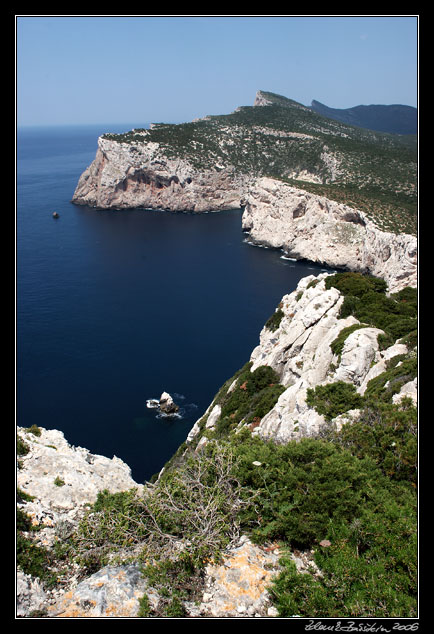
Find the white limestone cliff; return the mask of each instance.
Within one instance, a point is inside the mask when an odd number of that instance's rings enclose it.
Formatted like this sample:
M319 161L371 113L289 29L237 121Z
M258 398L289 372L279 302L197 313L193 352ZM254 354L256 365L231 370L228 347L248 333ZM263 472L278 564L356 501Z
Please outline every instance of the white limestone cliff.
M417 286L417 237L406 234L395 234L382 231L363 213L357 209L302 190L270 178L260 178L251 183L246 194L246 204L242 221L243 230L248 233L250 242L281 249L290 257L304 259L334 267L370 274L385 279L391 293L407 286Z
M274 407L263 417L252 433L264 439L284 443L304 437L316 435L326 423L325 418L306 403L307 389L339 381L353 384L359 394L363 395L370 380L386 370L386 362L394 357L408 352L407 345L396 343L383 351L379 349L378 336L383 330L361 324L355 317L340 318L339 314L344 298L336 288L326 289L325 281L329 274L324 272L318 276L304 277L293 292L283 297L279 305L283 316L275 331L264 326L260 333L259 342L250 355L251 373L261 366L268 366L274 369L286 390L282 393ZM339 356L334 354L331 345L344 328L358 324L362 326L349 334ZM217 423L221 412L221 406L212 402L204 416L208 415L205 429L213 429ZM407 395L417 404L417 378L402 387L400 393L393 398L395 402ZM351 411L332 422L339 428L346 421L357 415L357 411ZM188 434L187 443L191 443L200 432L200 418ZM198 448L207 440L204 435L199 442ZM228 389L228 393L236 387L236 381Z
M198 212L209 211L218 211L239 208L245 185L245 178L236 175L232 168L221 169L217 166L211 170L198 172L188 161L177 158L169 158L161 147L156 142L124 143L100 137L98 141L98 148L95 159L80 177L72 199L73 203L99 208L143 208Z

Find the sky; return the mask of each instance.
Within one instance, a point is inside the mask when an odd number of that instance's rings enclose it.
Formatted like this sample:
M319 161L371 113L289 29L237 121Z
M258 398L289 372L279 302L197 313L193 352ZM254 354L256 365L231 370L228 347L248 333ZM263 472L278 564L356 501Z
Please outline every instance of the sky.
M309 106L314 99L332 108L349 108L357 105L388 104L418 105L418 16L37 16L16 15L16 125L53 125L118 123L181 122L212 114L228 114L240 106L253 105L257 90L274 92Z

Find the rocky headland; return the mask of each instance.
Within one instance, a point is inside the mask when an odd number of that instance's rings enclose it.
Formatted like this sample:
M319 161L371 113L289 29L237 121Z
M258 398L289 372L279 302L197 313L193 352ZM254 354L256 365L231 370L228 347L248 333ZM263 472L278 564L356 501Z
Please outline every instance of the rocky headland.
M243 208L242 229L249 243L280 249L284 257L304 259L374 278L363 282L358 278L339 278L339 284L329 272L303 278L295 289L284 297L262 330L246 367L225 383L168 465L161 472L156 483L137 484L132 478L130 468L119 459L93 455L83 448L71 446L59 430L18 428L17 508L26 518L21 531L26 543L57 553L76 533L102 494L127 506L113 507L105 521L129 519L130 505L141 512L132 519L142 531L144 515L156 525L155 540L170 544L175 559L191 547L196 535L172 537L159 526L152 501L153 491L159 490L159 504L167 498L169 514L173 512L173 479L190 455L200 463L201 452L214 444L246 432L251 438L280 445L325 437L359 421L366 397L374 393L386 407L407 408L417 403L417 329L415 290L417 286L417 238L409 232L385 230L374 216L362 208L304 188L303 183L330 184L358 182L362 137L357 137L358 152L353 152L350 163L344 161L341 141L353 132L287 100L260 91L255 102L255 130L251 124L251 108L241 108L228 119L210 117L182 130L183 151L166 141L174 126L158 126L153 130L134 131L129 135L102 135L95 160L81 176L72 200L77 204L106 209L143 208L198 212ZM56 583L45 584L33 570L17 569L17 617L134 617L161 614L166 595L154 578L142 574L144 542L149 547L149 534L139 537L128 527L125 539L114 547L112 541L97 571L82 566L77 559L50 556L49 560ZM281 545L272 539L258 544L235 523L219 559L205 560L196 592L176 604L186 617L274 617L280 615L270 597L270 582L282 571ZM316 545L299 550L284 548L296 571L318 581L323 574L314 561ZM351 388L351 402L335 411L318 406L318 390L337 387ZM411 191L410 162L398 163L394 152L389 171L400 179L400 194ZM256 151L270 167L278 154L266 154L283 143L284 172L269 174L252 158ZM270 119L257 121L257 112L291 115L291 127L269 127ZM102 524L85 533L92 554L103 548ZM392 462L407 470L409 462L402 447L395 453L389 441ZM173 413L177 406L164 392L157 405ZM201 527L201 512L193 503L194 524ZM391 186L386 173L381 183L384 190ZM217 496L203 506L208 510L216 503ZM313 163L299 158L314 153ZM319 545L328 548L332 542L323 538ZM177 516L181 522L187 513L183 507ZM370 296L374 312L363 301ZM224 495L218 502L228 512ZM210 129L218 131L210 145ZM254 468L262 467L261 461L253 461ZM332 147L332 136L340 141Z
M208 117L190 124L166 125L160 124L121 135L104 134L98 140L98 148L94 162L82 173L72 198L73 203L101 209L143 208L196 213L244 208L242 228L252 243L281 249L290 257L309 260L331 266L370 274L385 278L392 292L404 287L417 285L417 239L415 232L416 157L411 146L399 135L384 135L348 126L318 115L309 109L288 99L259 91L252 107L243 107L228 116Z

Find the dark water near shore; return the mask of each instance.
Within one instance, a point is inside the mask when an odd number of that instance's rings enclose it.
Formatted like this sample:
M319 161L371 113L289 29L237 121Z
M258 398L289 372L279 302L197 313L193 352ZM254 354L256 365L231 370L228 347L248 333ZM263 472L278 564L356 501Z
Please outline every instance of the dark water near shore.
M253 348L258 344L260 330L284 294L292 291L303 276L320 273L318 265L281 260L281 252L252 247L243 241L240 210L199 215L146 210L100 211L73 205L70 201L80 174L94 158L98 134L132 129L133 124L125 126L42 128L19 129L17 140L17 425L28 427L33 424L62 430L70 443L87 448L93 453L122 458L131 468L134 479L139 482L149 478L171 457L224 382L247 361ZM158 397L167 390L181 406L182 418L158 418L155 410L146 409L146 399ZM60 214L57 221L51 216L54 210Z

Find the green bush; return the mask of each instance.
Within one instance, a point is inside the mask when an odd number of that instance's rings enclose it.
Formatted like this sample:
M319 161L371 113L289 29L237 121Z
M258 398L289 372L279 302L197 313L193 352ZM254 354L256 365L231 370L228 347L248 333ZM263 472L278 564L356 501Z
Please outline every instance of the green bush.
M351 334L357 330L368 326L364 324L353 324L353 325L345 328L341 331L336 339L330 344L333 354L340 358L343 349L347 338Z
M415 487L417 483L417 468L418 456L417 433L417 409L409 398L398 405L370 400L366 402L357 421L345 424L339 432L330 431L327 437L330 441L343 447L359 458L368 457L372 458L384 475L393 480L410 482Z
M416 496L405 487L390 488L386 481L380 480L376 483L372 482L367 501L360 507L352 520L343 522L334 517L329 525L327 535L330 545L323 547L319 545L315 548L315 562L321 570L321 577L297 573L291 560L283 561L283 571L275 580L271 589L271 595L281 617L297 615L313 618L325 617L392 618L413 618L417 616L417 541Z
M280 324L282 319L284 316L284 314L281 308L278 308L275 312L267 321L265 325L265 327L272 331L273 331L277 330Z
M405 357L397 356L389 361L386 371L369 381L365 393L365 399L376 398L386 402L391 402L393 395L399 392L403 385L411 381L417 376L418 366L418 361L416 357Z
M366 482L375 467L371 459L360 460L343 450L327 442L307 438L281 446L254 439L248 440L244 438L237 445L237 454L240 459L237 477L243 487L257 492L255 509L243 513L243 522L251 528L254 538L261 542L279 539L293 546L304 548L309 547L326 536L332 517L351 519L363 501L366 490Z
M282 618L297 615L313 618L326 617L410 617L417 613L417 497L415 489L407 479L405 469L389 472L389 445L400 438L406 426L411 426L403 415L400 426L393 422L389 406L389 423L383 430L383 434L371 434L370 438L364 440L365 422L357 431L349 424L341 444L317 439L306 439L283 446L245 437L234 440L240 460L237 473L240 483L256 492L255 507L243 513L244 528L249 528L255 540L261 542L280 540L282 549L313 548L315 561L322 575L298 574L290 557L282 558L282 571L273 581L269 592ZM415 449L409 446L405 450L410 456ZM382 447L376 448L375 439L379 439Z
M237 382L233 390L220 398L221 410L221 415L216 425L215 432L219 438L226 437L230 431L236 427L240 421L244 420L248 424L256 418L262 418L276 403L280 395L285 389L279 382L279 376L270 366L260 366L251 372L251 362L238 375Z
M29 524L25 525L25 521L20 513L18 520L20 530L17 530L17 539L16 543L17 549L17 555L16 557L17 565L24 573L41 579L45 585L50 586L54 585L56 581L56 577L55 573L51 571L50 566L53 560L52 554L45 547L35 544L31 538L24 535L22 529L29 530Z
M343 381L337 381L337 382L325 385L319 385L314 388L308 388L307 392L306 403L329 421L351 409L356 409L362 406L363 402L363 397L358 394L354 385Z
M384 280L370 276L348 272L332 275L325 279L326 288L336 287L345 297L340 311L339 318L345 318L352 315L364 324L378 328L386 332L382 340L382 346L391 345L397 340L409 336L411 332L413 342L417 328L417 289L409 287L388 297L386 294L387 286Z

